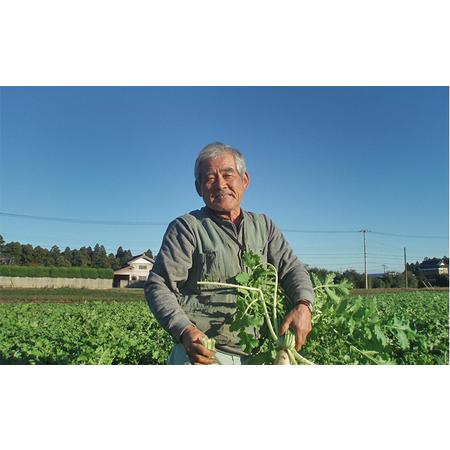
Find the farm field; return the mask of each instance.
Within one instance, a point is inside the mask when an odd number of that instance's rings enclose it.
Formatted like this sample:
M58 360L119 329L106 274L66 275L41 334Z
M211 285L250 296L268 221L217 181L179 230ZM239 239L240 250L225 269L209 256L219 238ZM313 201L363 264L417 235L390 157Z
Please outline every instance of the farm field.
M0 291L0 303L81 303L89 301L115 302L138 301L144 299L143 289L91 289L61 288L57 289L47 288L2 288Z
M165 364L173 341L159 326L145 303L142 289L96 291L83 289L1 289L0 294L0 364ZM364 298L367 303L373 303L379 313L382 325L383 317L395 317L408 327L384 331L391 364L449 364L449 307L448 292L421 291L403 292L372 294ZM302 353L317 364L372 364L371 359L355 361L348 357L349 350L342 344L336 345L336 338L326 327L326 320L312 332ZM352 326L358 331L358 322Z

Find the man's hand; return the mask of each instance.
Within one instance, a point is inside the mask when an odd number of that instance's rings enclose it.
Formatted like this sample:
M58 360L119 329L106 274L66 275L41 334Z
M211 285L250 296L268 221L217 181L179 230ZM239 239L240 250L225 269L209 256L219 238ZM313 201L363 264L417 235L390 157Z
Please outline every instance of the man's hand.
M183 345L190 360L192 364L202 364L204 365L217 363L216 362L214 357L215 351L209 350L201 344L201 338L207 336L199 330L193 326L188 326L183 332L181 339Z
M286 331L290 328L294 332L295 336L295 347L297 351L303 346L306 341L306 338L312 329L311 320L311 313L309 309L306 305L302 304L298 304L286 315L285 319L280 327L280 335L284 335Z

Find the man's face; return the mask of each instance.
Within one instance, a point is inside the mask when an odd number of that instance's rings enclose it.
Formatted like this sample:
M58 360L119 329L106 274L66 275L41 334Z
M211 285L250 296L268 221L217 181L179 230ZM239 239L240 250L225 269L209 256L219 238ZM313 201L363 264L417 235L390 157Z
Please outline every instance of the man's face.
M214 211L233 214L235 216L239 215L240 211L240 205L243 195L249 184L249 178L247 172L241 177L237 171L234 157L232 153L227 152L217 157L208 159L202 163L201 170L201 179L198 185L196 182L197 191L204 201L207 206Z

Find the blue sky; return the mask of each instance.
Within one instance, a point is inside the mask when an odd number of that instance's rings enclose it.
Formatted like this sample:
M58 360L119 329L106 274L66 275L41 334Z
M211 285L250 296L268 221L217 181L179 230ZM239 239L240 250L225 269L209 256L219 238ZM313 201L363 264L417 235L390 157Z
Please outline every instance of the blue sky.
M251 183L242 208L268 214L283 231L299 257L307 264L337 270L354 269L363 271L363 236L358 230L367 229L368 265L370 272L401 269L405 246L409 261L421 260L424 256L448 256L448 135L448 87L430 87L345 87L341 88L325 87L217 87L67 88L61 87L31 88L7 87L0 90L1 132L0 174L1 178L0 212L36 216L101 221L148 222L144 225L76 223L33 219L0 215L0 232L7 242L16 241L49 247L56 244L62 249L101 244L114 254L119 244L137 254L149 248L156 254L167 224L175 217L203 205L194 188L193 166L197 152L208 143L218 140L240 148L246 157Z

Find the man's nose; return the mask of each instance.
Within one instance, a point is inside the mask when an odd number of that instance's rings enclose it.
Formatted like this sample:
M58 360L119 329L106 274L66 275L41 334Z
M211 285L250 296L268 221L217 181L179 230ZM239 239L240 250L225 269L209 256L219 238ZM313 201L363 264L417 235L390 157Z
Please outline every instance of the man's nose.
M221 175L219 174L215 179L214 186L215 188L219 188L226 187L226 185L225 178Z

